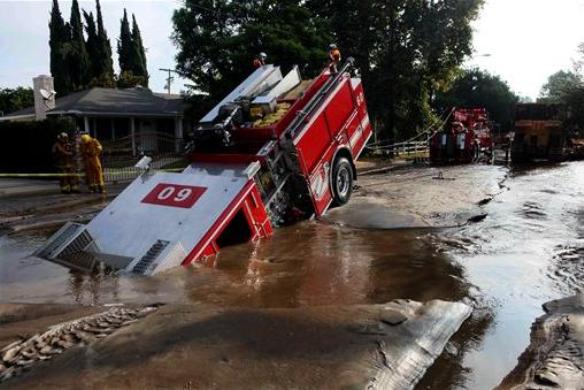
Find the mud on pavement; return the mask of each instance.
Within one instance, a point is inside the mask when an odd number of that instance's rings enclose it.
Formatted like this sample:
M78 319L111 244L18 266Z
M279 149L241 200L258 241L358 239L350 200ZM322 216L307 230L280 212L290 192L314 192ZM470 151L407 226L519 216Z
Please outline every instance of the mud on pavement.
M471 313L471 308L464 304L433 301L423 304L411 301L396 301L383 305L338 306L289 309L227 309L197 305L180 306L174 305L159 308L131 309L116 308L55 327L5 351L3 359L11 364L5 377L14 374L14 367L32 368L28 375L9 379L4 383L12 388L44 387L76 388L80 385L93 388L237 388L246 389L269 388L334 388L403 389L412 388L441 353L450 338ZM157 310L147 317L119 330L103 331L125 325L126 317L135 318ZM34 363L52 355L54 337L56 349L70 348L49 362ZM19 360L26 351L41 358L27 358L26 364ZM76 348L70 338L84 344Z
M572 297L549 302L544 305L545 315L537 319L531 330L531 342L529 346L519 359L518 365L502 382L498 389L510 389L525 390L537 388L542 390L563 389L584 389L584 293Z
M123 184L109 186L107 194L92 194L88 193L72 194L61 194L56 191L48 192L44 191L0 196L0 235L25 232L48 231L54 231L68 221L87 222L106 206L109 202L123 190Z
M136 308L114 307L88 316L57 324L53 324L46 330L28 337L21 334L18 339L0 349L0 383L5 382L18 377L27 371L37 367L40 363L49 361L73 347L90 345L97 340L108 336L118 329L129 325L155 311L157 307ZM33 305L22 305L4 306L0 305L0 314L3 323L13 324L26 316L25 311L42 312L44 308L39 308ZM15 334L10 334L10 330L3 329L3 338L14 338ZM70 311L81 311L83 308L71 308ZM60 308L54 308L57 313Z
M486 217L482 207L489 203L501 191L507 176L506 168L487 166L461 166L418 169L412 168L403 168L390 173L372 174L360 177L358 185L350 203L340 208L330 210L323 220L355 228L374 229L416 229L450 227L479 222Z
M152 302L166 302L164 310L187 306L211 314L242 312L259 313L245 317L253 324L254 318L278 310L302 312L320 307L351 308L359 306L384 305L401 297L421 302L437 300L463 302L474 309L472 315L452 338L419 383L417 388L493 388L517 366L517 360L530 343L529 330L536 318L542 315L541 306L544 302L572 295L583 287L581 254L584 244L582 226L584 183L580 178L582 163L573 163L516 171L501 167L483 166L411 169L361 177L358 190L348 207L331 210L326 221L308 221L278 230L269 240L227 248L207 263L173 270L154 278L129 278L117 275L87 275L72 273L54 264L26 257L37 248L43 237L20 233L0 238L0 251L3 255L0 273L0 295L9 302L22 302L102 305L107 303L148 305ZM222 337L197 340L210 349L221 345L221 338L234 341L228 325ZM130 326L96 342L105 344L137 326ZM377 343L368 343L379 360L382 364L383 355ZM240 347L260 338L250 335L238 340ZM165 341L189 351L169 334ZM213 367L223 367L226 361L216 357ZM75 347L58 357L59 361L75 351ZM127 365L139 373L139 363Z

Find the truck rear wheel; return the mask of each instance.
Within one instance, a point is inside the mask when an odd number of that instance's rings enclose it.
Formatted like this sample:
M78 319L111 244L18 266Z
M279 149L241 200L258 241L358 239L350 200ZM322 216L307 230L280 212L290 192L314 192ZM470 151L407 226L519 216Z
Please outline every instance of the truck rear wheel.
M347 203L350 199L353 188L353 173L351 165L348 159L344 157L340 157L336 162L333 169L332 181L331 185L332 189L334 204L336 206L341 206Z

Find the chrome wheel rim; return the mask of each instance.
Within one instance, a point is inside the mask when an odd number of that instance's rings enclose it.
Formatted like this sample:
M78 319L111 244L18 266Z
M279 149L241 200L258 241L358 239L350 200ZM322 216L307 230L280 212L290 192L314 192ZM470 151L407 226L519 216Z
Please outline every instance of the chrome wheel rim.
M348 192L349 191L350 179L349 173L345 166L339 170L337 177L337 192L340 197L344 197Z

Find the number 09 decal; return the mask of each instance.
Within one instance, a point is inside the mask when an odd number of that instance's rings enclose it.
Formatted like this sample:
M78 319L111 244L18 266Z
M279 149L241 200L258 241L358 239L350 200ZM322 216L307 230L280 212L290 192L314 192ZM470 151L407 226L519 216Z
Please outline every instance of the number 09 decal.
M207 189L203 187L189 186L173 184L159 183L141 202L151 204L173 207L186 208L191 208Z

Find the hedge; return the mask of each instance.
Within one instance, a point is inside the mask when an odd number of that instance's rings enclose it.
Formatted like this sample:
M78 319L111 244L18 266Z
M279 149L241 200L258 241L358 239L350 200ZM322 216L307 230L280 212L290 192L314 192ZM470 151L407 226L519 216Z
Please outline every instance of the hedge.
M55 162L52 153L52 147L56 140L57 135L62 132L66 132L72 135L76 129L74 121L68 118L61 118L57 119L49 119L42 121L18 122L0 122L0 172L5 173L48 173L56 171Z

